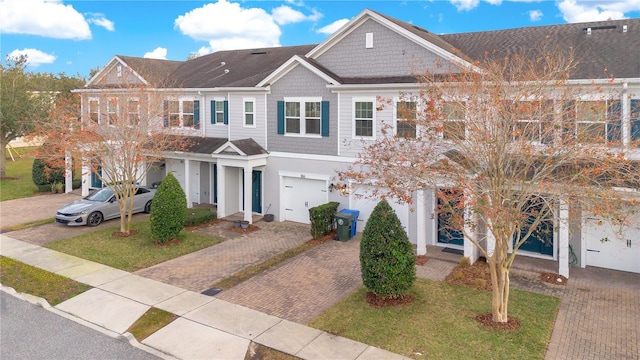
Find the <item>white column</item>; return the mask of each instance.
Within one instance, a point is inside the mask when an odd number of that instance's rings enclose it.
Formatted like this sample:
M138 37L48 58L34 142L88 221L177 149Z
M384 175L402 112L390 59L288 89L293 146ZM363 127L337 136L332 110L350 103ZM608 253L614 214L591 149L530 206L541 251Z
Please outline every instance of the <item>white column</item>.
M622 132L621 134L623 146L626 148L630 147L631 137L630 129L631 131L630 116L630 103L627 92L627 82L623 83L623 87L621 101L621 106L622 114L621 112L622 120L621 118L622 124L621 128Z
M72 192L73 188L72 186L73 182L73 162L71 154L69 151L65 151L65 193L69 193Z
M190 160L185 158L184 163L184 173L185 179L184 190L186 197L187 203L187 207L190 208L192 207L191 194L190 187L191 189L190 170Z
M425 190L417 190L417 200L416 202L417 206L416 210L417 224L417 250L416 248L417 255L424 255L427 253L426 242L427 236L426 223L428 220L426 214L427 213L426 208L427 204L425 200Z
M252 224L252 167L248 166L244 166L244 171L244 220Z
M226 196L225 179L226 167L219 164L217 166L217 214L218 218L222 218L226 217L226 208L225 210L226 202Z
M91 165L88 160L88 159L83 157L82 160L82 177L81 194L83 197L88 196L89 192L89 188L91 184Z
M465 191L465 195L464 222L464 242L463 246L464 252L464 257L468 257L472 265L479 257L479 251L471 239L476 240L477 238L477 217L475 213L472 209L468 204L473 201L472 195ZM468 236L472 237L470 240Z
M568 258L570 229L569 228L569 205L565 199L560 199L559 204L558 219L559 217L558 244L558 258L559 268L558 273L568 278L569 276L569 260Z

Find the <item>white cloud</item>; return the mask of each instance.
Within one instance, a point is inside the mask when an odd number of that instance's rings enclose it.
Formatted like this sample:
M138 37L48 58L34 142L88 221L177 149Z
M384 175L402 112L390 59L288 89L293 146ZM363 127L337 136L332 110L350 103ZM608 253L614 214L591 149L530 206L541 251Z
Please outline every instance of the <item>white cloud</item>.
M54 62L56 58L54 55L48 54L39 50L30 48L27 48L19 50L17 49L8 54L8 57L15 58L25 55L27 56L27 64L33 67L37 67L42 64L50 64Z
M261 47L280 46L279 39L282 32L271 15L261 8L243 8L237 3L231 3L223 0L205 5L178 17L175 21L175 25L182 33L195 39L209 41L210 45L214 50L237 49L248 46L253 47Z
M115 26L113 21L109 20L102 14L92 13L88 13L90 14L86 14L91 17L88 20L88 22L104 28L109 31L115 31Z
M595 21L612 19L613 20L626 18L625 12L640 11L640 0L621 0L617 1L595 0L562 0L558 5L564 19L570 23Z
M456 7L458 11L472 10L478 6L480 1L478 0L450 0L451 3Z
M148 52L145 53L143 57L146 58L157 59L161 59L166 60L167 53L167 49L162 47L158 47L152 51Z
M332 34L347 23L349 22L349 19L339 19L330 24L325 26L321 28L316 31L317 33L328 34Z
M301 12L290 7L285 5L282 5L272 10L272 14L273 18L277 24L282 25L293 23L301 22L307 20L307 16Z
M91 32L88 24L83 15L78 12L70 5L65 5L59 0L45 1L47 0L5 0L0 2L0 32L4 33L37 35L52 38L83 40L91 38Z
M543 15L542 11L538 10L531 10L528 12L529 18L533 23L542 19Z

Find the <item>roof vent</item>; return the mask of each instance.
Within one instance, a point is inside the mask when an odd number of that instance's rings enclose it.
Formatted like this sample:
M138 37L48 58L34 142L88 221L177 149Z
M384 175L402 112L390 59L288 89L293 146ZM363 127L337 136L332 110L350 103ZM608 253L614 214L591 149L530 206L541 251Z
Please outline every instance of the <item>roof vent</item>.
M263 55L267 53L266 51L255 51L250 53L252 54L250 55Z
M628 26L627 25L623 25L622 30L623 33L626 33L628 29Z
M228 69L224 69L224 73L227 74L231 71Z
M222 66L226 65L226 62L223 61L219 64Z
M591 35L592 29L589 27L585 29L587 34L587 35Z
M615 25L604 25L600 26L596 26L583 28L587 35L589 35L593 32L591 31L600 30L604 30L615 29L618 27Z

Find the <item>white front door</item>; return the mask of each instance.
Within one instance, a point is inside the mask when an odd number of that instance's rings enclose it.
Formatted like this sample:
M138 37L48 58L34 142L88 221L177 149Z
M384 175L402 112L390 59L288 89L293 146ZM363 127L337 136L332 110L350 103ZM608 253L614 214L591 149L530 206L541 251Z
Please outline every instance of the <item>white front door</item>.
M327 182L324 180L288 177L283 177L284 189L284 200L285 220L309 224L310 223L309 214L309 209L316 206L324 204L328 202Z
M586 240L586 263L587 265L637 273L640 273L640 230L634 227L626 227L622 228L612 224L608 221L593 217L586 217L583 224L582 235ZM636 218L630 223L636 226L640 223L640 215L636 215Z

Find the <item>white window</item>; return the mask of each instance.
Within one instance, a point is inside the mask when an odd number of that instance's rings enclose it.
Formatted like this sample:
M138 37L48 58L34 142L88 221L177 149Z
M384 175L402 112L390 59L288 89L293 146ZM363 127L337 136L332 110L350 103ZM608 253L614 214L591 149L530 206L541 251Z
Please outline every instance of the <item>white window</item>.
M224 106L225 102L223 101L215 101L215 117L216 121L214 121L218 124L224 124L225 116L225 111Z
M243 100L244 104L244 125L247 127L255 127L255 110L254 112L255 100L253 99L245 99Z
M167 105L165 117L168 122L168 126L173 127L194 127L195 111L195 101L191 100L168 100Z
M117 77L121 77L122 75L122 65L117 65L116 69L117 75Z
M321 98L285 98L285 134L292 135L302 135L321 136Z
M621 112L619 100L603 100L601 101L577 101L575 104L576 124L575 133L577 139L580 143L591 144L600 144L604 145L621 141Z
M396 133L398 137L409 138L416 138L417 113L416 102L410 101L397 101L396 104Z
M99 124L100 120L99 101L97 98L90 98L89 101L89 107L88 111L89 119Z
M445 102L442 107L442 111L444 118L442 134L442 138L445 140L449 140L464 139L466 129L465 120L465 102Z
M513 114L518 118L515 122L512 132L514 140L523 139L536 143L550 143L553 139L553 117L554 113L553 106L553 100L546 100L544 101L518 101L506 103L505 112Z
M128 100L127 112L127 119L129 124L131 125L135 125L139 124L140 120L140 111L139 100L134 98L132 98Z
M374 100L362 100L356 99L353 106L354 112L354 118L353 129L355 137L366 138L374 138L374 119L375 121L374 112Z
M107 108L107 113L110 125L115 125L118 121L118 109L119 105L118 102L118 98L110 98L108 99Z

